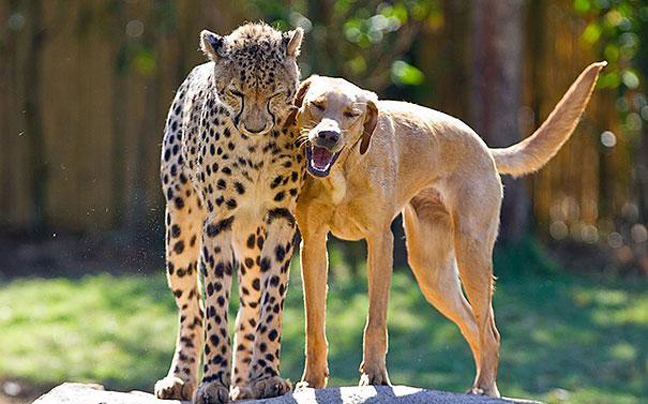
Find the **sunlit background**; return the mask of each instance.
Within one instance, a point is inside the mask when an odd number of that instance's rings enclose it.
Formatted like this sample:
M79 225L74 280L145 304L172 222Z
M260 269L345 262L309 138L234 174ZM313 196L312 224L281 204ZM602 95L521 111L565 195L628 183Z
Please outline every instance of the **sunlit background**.
M444 111L469 123L492 146L509 146L534 131L585 66L596 60L608 60L589 107L571 140L546 168L527 179L506 180L501 236L496 255L497 291L494 309L503 338L499 388L505 395L539 399L553 403L648 403L648 102L645 79L648 75L648 1L644 0L306 0L284 1L256 0L0 0L0 403L24 403L64 380L101 382L110 388L151 390L154 381L165 374L172 354L176 323L172 295L166 288L163 270L163 199L157 176L164 118L177 88L191 68L205 59L198 49L198 33L205 27L224 35L246 21L263 20L284 31L299 26L306 31L300 64L303 78L313 73L344 77L387 98L411 101ZM475 375L469 351L457 329L425 303L408 269L400 220L393 225L397 241L395 274L390 315L391 344L388 360L393 383L463 392ZM344 243L329 242L333 262L328 324L331 349L331 385L356 384L366 301L363 243ZM298 261L294 263L287 311L282 361L284 374L299 380L303 359L303 319Z

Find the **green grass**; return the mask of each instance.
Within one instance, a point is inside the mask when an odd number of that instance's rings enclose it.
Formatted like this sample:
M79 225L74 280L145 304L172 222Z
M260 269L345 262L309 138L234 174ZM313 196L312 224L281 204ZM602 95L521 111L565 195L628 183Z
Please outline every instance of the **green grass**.
M540 399L551 403L636 404L648 402L648 304L647 283L605 282L559 275L552 271L515 269L526 255L497 258L507 269L501 271L495 301L495 309L502 340L499 386L504 395ZM175 308L163 274L152 276L90 276L80 279L21 279L0 283L0 377L16 377L39 384L55 384L67 380L100 382L110 388L150 390L153 382L166 373L175 340L176 318ZM455 326L426 304L409 271L397 271L394 275L389 316L390 346L388 365L393 383L461 392L467 389L475 374L469 349ZM330 347L331 385L351 385L357 382L367 301L365 280L338 276L331 286L328 302L328 335ZM300 378L303 363L304 323L298 266L294 264L284 324L282 372L294 381Z

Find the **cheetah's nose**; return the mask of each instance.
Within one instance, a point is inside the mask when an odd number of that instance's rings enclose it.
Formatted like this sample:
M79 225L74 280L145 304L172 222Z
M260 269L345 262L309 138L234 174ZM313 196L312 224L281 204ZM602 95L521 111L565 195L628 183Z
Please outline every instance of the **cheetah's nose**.
M267 132L268 128L268 126L267 124L260 128L251 128L244 124L243 126L244 126L245 131L253 135L256 135L262 133Z

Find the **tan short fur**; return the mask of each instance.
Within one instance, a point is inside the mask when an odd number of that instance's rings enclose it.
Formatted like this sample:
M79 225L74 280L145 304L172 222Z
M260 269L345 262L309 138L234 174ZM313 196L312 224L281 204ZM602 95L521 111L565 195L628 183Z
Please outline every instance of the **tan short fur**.
M325 327L325 303L328 265L326 243L328 232L344 240L367 240L369 311L364 335L360 385L390 384L385 364L388 340L386 321L393 251L393 237L390 226L394 218L403 212L409 263L427 300L459 327L470 346L477 367L471 393L499 396L496 381L500 337L495 325L492 303L493 286L492 253L498 229L502 190L500 172L520 176L539 169L551 159L573 132L592 92L600 70L606 65L602 62L592 64L584 70L540 128L524 141L506 149L490 149L477 134L461 121L437 111L404 102L378 101L376 95L341 79L314 76L303 82L297 97L298 123L308 147L317 144L321 132L336 133L339 138L328 150L341 153L327 175L320 178L309 175L298 200L297 219L303 237L301 253L307 323L306 364L302 382L316 388L326 387L328 372Z

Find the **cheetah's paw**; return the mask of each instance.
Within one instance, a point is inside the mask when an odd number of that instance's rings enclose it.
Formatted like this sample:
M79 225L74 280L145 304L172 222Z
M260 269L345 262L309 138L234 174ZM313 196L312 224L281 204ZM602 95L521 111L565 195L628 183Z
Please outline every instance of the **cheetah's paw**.
M285 394L292 390L292 384L289 379L285 379L278 376L271 377L265 377L254 380L251 381L248 387L241 389L242 393L246 395L242 398L249 399L257 399L277 397Z
M154 389L155 397L159 399L191 400L196 386L194 381L187 381L175 376L168 376L159 380L155 384Z
M216 404L227 403L229 400L229 389L219 382L215 382L202 382L198 388L194 396L193 401L196 404Z

